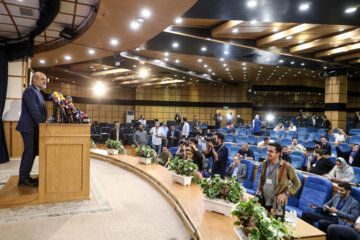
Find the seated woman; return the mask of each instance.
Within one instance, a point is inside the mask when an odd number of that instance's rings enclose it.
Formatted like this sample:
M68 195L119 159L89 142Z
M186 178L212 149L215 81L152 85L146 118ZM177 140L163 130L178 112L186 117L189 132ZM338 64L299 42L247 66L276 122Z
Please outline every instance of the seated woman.
M186 150L186 159L190 159L198 166L198 170L193 172L195 173L194 174L199 178L197 179L202 180L203 178L201 172L203 169L203 163L202 165L203 157L199 150L194 150L194 148L192 147L188 147ZM192 145L191 143L190 145Z
M352 149L352 152L350 153L349 160L349 165L357 167L360 167L360 161L356 161L356 157L359 152L359 145L357 144L355 144Z
M353 182L354 180L354 171L352 167L348 165L344 159L345 158L339 157L336 160L336 166L331 170L329 174L326 175L326 177L330 180L334 182Z
M277 132L278 131L283 131L284 129L284 127L282 123L279 123L273 130Z

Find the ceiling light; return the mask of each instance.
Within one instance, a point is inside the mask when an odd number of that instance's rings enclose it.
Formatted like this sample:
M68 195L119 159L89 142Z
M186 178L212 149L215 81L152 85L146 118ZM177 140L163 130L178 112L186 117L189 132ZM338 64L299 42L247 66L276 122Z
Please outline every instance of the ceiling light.
M285 61L281 59L280 61L279 59L279 63L283 63Z
M202 47L201 50L202 51L204 52L208 49L206 47Z
M229 71L229 68L224 69L227 71Z
M181 24L183 22L182 18L176 18L175 21L176 24Z
M164 61L168 61L169 59L168 58L164 58Z
M301 66L304 66L305 64L306 63L301 63Z
M164 52L164 56L169 56L169 53L168 52Z
M201 63L203 60L201 59L196 60Z
M229 54L229 51L224 51L225 56L226 55Z
M294 64L296 62L292 61L291 64Z
M177 59L176 58L175 63L179 63L180 61L181 60Z
M349 14L354 12L358 9L356 7L352 7L347 9L346 8L345 13Z
M301 40L297 43L301 44L305 41L303 40Z
M151 11L148 9L142 9L141 12L141 16L145 18L149 18L151 15Z
M244 67L243 70L246 70L246 67Z
M105 66L104 70L108 70L107 66L106 68Z
M45 64L45 60L43 59L41 59L39 60L40 64Z
M272 59L268 58L267 57L267 61L270 61Z
M179 44L176 42L175 41L172 45L173 48L178 48Z
M141 69L139 72L139 76L142 78L146 78L149 74L149 73L147 69Z
M337 31L341 32L344 31L344 30L345 29L341 28Z
M63 58L66 60L71 60L73 58L71 56L67 55Z
M135 30L139 29L139 28L144 22L144 20L139 18L140 19L134 20L136 21L131 21L130 26L131 28Z
M220 61L224 61L224 58L220 58Z
M202 65L206 68L209 66L205 64L206 65Z
M251 0L247 2L247 6L251 8L255 7L257 5L257 1L255 0Z
M244 66L247 64L244 62L241 64Z
M273 29L273 32L278 32L279 30L280 29L277 28Z
M307 3L303 3L305 4L301 4L299 8L301 11L305 11L309 9L309 4Z
M226 67L228 65L224 63L223 66Z
M134 50L139 51L140 51L140 48L138 47Z
M104 94L105 90L105 88L102 82L97 82L96 86L94 87L94 91L96 95L100 95Z
M252 19L251 24L256 24L257 22L257 20L253 20Z
M91 49L89 49L88 53L91 55L95 54L95 50Z
M327 69L327 66L322 67L325 69Z
M91 66L90 66L91 69L95 67Z
M118 40L113 38L113 39L110 40L110 44L114 46L118 45Z
M287 36L286 39L289 40L293 38L292 36Z
M238 28L234 28L233 30L232 28L232 33L234 33L234 34L239 32Z

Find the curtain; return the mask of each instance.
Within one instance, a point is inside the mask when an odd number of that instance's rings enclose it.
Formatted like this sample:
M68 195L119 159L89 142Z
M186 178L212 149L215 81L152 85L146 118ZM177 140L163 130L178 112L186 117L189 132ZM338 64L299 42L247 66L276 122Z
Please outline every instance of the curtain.
M4 163L8 161L9 161L9 156L6 141L4 127L2 119L2 117L5 105L7 89L8 81L8 59L4 47L0 47L0 163Z

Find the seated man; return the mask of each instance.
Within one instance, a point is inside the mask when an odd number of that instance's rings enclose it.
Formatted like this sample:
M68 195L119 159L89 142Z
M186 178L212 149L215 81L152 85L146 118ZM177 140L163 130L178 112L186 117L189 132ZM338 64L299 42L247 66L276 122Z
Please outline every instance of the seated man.
M323 158L323 153L322 149L315 149L314 152L314 156L309 156L307 166L307 171L313 173L313 174L322 175L328 174L332 169L334 167L334 163L330 160L326 158Z
M319 148L323 150L323 154L326 155L331 155L331 144L330 144L325 136L322 136L321 138L321 142L320 144L316 143L316 148Z
M268 147L269 142L270 143L274 143L274 141L273 140L269 140L269 139L270 138L266 137L263 139L264 140L258 143L258 147Z
M327 238L330 240L340 240L338 239L345 240L359 240L360 238L360 215L355 222L348 221L348 224L352 226L350 227L338 224L333 224L328 227L327 234Z
M306 152L306 148L303 145L299 144L298 145L298 140L295 136L292 140L292 144L290 148L291 148L292 151L300 151L305 153Z
M240 161L240 159L238 155L235 155L233 159L233 162L229 167L227 171L226 176L231 178L235 176L236 178L236 180L245 180L246 178L246 170L247 172L246 166L245 164L241 164Z
M243 143L242 145L242 149L238 151L238 152L240 159L254 160L255 156L254 157L254 153L251 149L250 150L248 145L247 143Z
M359 202L350 195L351 191L351 185L348 183L338 183L338 193L323 206L324 211L323 213L307 212L303 212L302 217L303 220L311 224L318 222L319 229L327 233L327 228L332 224L338 224L342 225L351 226L346 222L350 220L350 221L354 222L359 215Z
M292 162L292 160L288 152L288 149L286 145L284 145L283 144L281 153L280 157L281 159L291 164Z
M172 154L170 152L167 147L164 146L162 149L161 158L159 159L157 159L157 163L163 165L165 167L167 167L172 158Z

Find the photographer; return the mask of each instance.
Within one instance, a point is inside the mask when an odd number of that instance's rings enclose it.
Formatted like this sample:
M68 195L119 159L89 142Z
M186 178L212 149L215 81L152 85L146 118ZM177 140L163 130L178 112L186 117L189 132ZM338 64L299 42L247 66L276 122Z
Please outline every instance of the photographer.
M205 132L204 134L203 129L200 129L198 135L197 133L196 138L198 142L201 147L200 150L201 148L201 152L205 152L207 147L207 146L205 138Z
M175 156L179 157L180 159L184 159L186 156L185 152L187 147L187 141L181 140L180 142L180 146L176 153L175 152Z
M226 168L228 156L228 149L223 144L224 139L224 135L220 133L216 133L214 136L214 140L212 141L208 141L210 139L207 139L207 145L206 157L213 157L214 164L212 170L212 176L214 176L214 174L218 174L223 178L225 177L226 173Z

